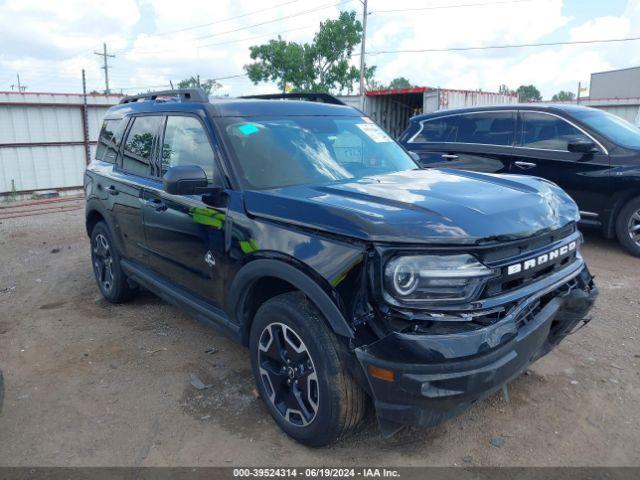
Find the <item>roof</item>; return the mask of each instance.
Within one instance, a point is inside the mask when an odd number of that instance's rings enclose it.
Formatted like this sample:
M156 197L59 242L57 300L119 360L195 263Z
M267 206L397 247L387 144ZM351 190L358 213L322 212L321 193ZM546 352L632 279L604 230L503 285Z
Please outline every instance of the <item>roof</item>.
M592 77L594 75L608 74L626 71L640 69L640 66L636 66L634 67L630 67L605 71L595 72L591 73Z
M379 90L369 90L365 92L366 96L391 95L399 94L422 93L433 89L429 87L411 87L409 88L381 89Z
M253 116L360 116L364 115L353 107L323 103L303 101L249 99L229 98L211 98L209 102L145 101L134 102L117 105L109 109L107 116L113 118L118 118L131 113L144 113L177 111L186 112L198 110L204 110L214 117Z
M419 121L428 118L435 118L454 114L492 111L517 110L531 110L555 112L569 112L579 110L586 110L591 108L589 107L580 105L556 103L521 103L519 104L495 105L480 106L441 110L434 112L415 116L410 119L413 121Z
M365 92L365 96L373 96L394 95L403 94L422 93L430 91L452 92L459 93L473 93L471 94L480 93L485 95L502 96L516 96L516 94L505 94L497 92L474 90L467 90L444 88L437 88L425 86L415 86L417 87L391 89L369 90Z

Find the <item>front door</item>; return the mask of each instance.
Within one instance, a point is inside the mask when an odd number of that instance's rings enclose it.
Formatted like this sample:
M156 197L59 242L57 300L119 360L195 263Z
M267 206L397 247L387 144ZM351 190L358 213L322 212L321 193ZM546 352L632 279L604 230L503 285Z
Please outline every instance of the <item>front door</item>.
M566 191L576 201L585 219L597 218L608 203L610 194L609 175L609 158L603 147L596 142L597 152L591 153L568 152L568 143L577 140L595 141L587 133L557 115L544 112L521 111L519 117L519 138L514 154L512 173L538 176L554 182Z
M197 165L203 168L210 183L223 184L206 127L197 116L167 115L163 131L160 152L161 160L155 188L146 190L144 196L144 220L147 243L151 258L152 268L165 278L197 295L206 301L221 307L223 280L227 267L227 259L225 249L225 232L227 228L226 205L204 203L202 196L194 195L182 196L169 194L163 191L160 177L171 167L181 165Z

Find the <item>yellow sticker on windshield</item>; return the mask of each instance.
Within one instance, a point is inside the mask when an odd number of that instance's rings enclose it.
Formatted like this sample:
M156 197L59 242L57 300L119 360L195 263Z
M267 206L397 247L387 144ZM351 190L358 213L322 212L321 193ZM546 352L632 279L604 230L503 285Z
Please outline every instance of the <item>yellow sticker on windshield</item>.
M361 124L356 124L356 126L366 134L370 138L376 143L393 142L392 138L387 135L381 128L376 125L372 123L365 123Z

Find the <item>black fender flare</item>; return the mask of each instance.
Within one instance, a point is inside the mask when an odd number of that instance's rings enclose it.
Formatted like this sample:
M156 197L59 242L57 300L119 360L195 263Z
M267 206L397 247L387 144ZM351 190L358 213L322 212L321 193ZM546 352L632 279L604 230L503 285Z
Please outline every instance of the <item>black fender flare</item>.
M93 212L97 212L104 220L112 234L113 239L120 253L124 250L119 237L114 227L113 220L111 212L107 210L99 199L95 197L91 197L86 200L85 215L85 224L87 228L87 234L90 238L91 234L88 228L87 222L90 216Z
M307 296L310 300L322 314L333 331L338 335L349 338L354 338L353 330L337 306L319 284L307 274L293 266L283 261L271 259L255 259L246 264L236 275L230 288L229 304L233 310L235 317L241 324L244 329L246 320L243 311L247 293L254 282L265 277L274 277L290 283Z

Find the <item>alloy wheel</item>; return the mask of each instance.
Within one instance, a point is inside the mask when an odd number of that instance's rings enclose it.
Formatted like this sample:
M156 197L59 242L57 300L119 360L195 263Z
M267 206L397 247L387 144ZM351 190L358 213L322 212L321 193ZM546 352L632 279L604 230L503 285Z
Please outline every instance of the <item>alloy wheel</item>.
M636 245L640 246L640 210L637 210L630 218L628 224L628 232L631 239Z
M258 344L258 364L260 374L268 400L285 420L294 425L303 427L309 425L314 419L318 411L319 401L319 393L317 373L311 356L305 344L294 330L290 327L281 323L271 323L263 329Z
M97 280L106 292L110 292L113 288L114 284L113 263L113 258L109 243L107 239L103 234L100 233L95 236L93 244L93 259L94 269Z

